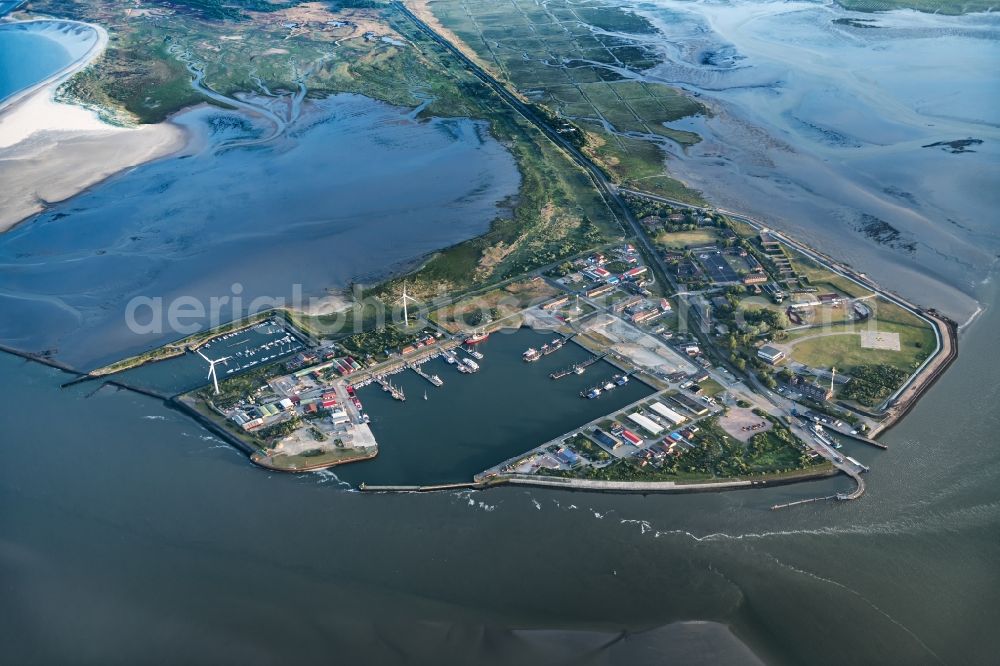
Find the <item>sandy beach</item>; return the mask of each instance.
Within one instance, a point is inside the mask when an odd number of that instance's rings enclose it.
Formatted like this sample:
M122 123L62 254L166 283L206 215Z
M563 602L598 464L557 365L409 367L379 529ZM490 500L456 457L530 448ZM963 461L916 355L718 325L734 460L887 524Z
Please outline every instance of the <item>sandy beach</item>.
M20 23L55 39L66 32L53 28L69 25L89 28L94 33L67 44L60 41L75 57L67 67L35 85L14 95L0 104L0 179L5 185L0 192L0 232L6 231L29 216L43 210L48 204L66 199L120 171L180 151L186 144L186 131L171 122L132 128L112 126L101 121L93 110L55 101L56 90L64 81L99 57L108 42L107 32L99 26L63 21L40 20Z

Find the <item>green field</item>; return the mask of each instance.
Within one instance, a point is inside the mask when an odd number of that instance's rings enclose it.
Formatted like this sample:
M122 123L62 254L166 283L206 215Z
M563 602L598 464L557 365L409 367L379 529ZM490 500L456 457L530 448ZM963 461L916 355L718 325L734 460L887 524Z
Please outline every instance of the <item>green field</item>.
M663 142L674 142L685 148L701 140L697 134L669 127L670 122L706 112L701 104L677 90L664 85L640 81L640 73L659 63L661 57L638 37L655 33L656 28L632 12L592 0L551 0L543 4L530 0L464 0L460 2L432 0L428 5L435 18L496 74L508 80L525 98L540 103L559 116L574 122L592 136L586 150L617 182L698 203L698 194L669 178L664 165ZM592 26L615 26L613 35L592 30Z
M54 0L32 2L32 10L109 26L110 44L105 54L93 65L71 79L59 92L62 97L98 110L105 118L121 124L157 123L176 111L208 99L192 86L186 62L204 72L204 82L212 91L231 97L238 93L286 94L304 84L309 98L344 92L361 94L390 103L410 107L426 103L421 116L468 117L488 121L491 133L514 154L522 178L521 189L509 203L509 215L494 220L487 234L433 254L410 280L413 295L423 296L488 284L583 251L621 236L621 227L590 179L567 155L466 71L459 61L419 31L411 21L390 4L353 0L329 4L290 2L268 6L266 12L249 11L254 3L216 3L208 0L175 4L144 0L126 6L111 0L67 4ZM652 96L663 114L677 113L679 102L666 93Z
M878 321L877 331L899 333L900 351L861 348L859 331L866 329L867 325L852 327L848 324L834 325L812 330L815 336L817 330L831 335L803 340L792 347L791 358L809 366L826 368L835 367L847 373L856 367L869 364L883 364L910 372L914 371L935 349L935 337L930 327L916 327L889 321ZM799 338L810 335L807 329Z
M688 231L662 232L656 235L655 240L657 244L669 249L681 249L713 244L720 238L716 230L712 228L700 228Z
M705 203L700 194L667 175L665 168L666 153L657 142L628 137L607 135L599 123L577 122L587 133L587 142L583 152L617 183L623 186L669 198L699 204Z

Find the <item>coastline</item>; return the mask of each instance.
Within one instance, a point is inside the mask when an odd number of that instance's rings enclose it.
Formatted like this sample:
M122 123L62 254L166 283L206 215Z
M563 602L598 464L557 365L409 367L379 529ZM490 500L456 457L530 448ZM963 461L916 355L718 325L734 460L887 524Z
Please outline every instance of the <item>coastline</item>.
M28 21L1 24L29 23L45 27L49 24L68 24L85 26L95 31L96 37L93 45L64 68L43 80L14 94L0 104L0 178L7 185L0 194L0 233L8 231L53 203L65 200L126 169L178 153L188 145L188 134L183 128L172 122L130 128L113 126L101 121L94 111L78 106L55 101L56 90L68 79L95 61L105 51L109 38L106 30L98 25L60 19L33 19Z

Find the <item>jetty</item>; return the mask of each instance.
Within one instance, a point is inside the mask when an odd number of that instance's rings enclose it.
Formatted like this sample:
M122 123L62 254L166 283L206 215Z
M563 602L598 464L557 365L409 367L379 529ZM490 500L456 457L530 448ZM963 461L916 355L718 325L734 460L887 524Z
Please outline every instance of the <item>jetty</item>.
M432 375L425 372L420 365L414 364L409 367L414 371L414 372L425 379L433 385L439 387L443 385L443 380L436 374Z
M490 484L488 483L471 481L473 482L462 482L438 484L426 485L373 485L362 483L359 486L359 490L365 492L435 492L451 490L474 489L483 489L491 485L499 485L496 483Z
M405 394L402 389L394 385L382 376L376 376L375 380L383 389L384 391L389 392L392 397L397 400L402 401L406 400Z
M582 374L585 369L586 368L604 359L608 354L606 352L599 355L573 365L565 369L551 373L549 377L555 380L573 374Z

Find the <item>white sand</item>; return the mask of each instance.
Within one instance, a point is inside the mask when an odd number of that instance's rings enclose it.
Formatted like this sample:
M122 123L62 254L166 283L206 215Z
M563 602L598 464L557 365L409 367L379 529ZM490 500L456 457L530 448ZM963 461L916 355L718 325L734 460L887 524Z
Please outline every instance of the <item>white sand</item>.
M186 143L186 132L178 126L168 123L130 128L115 127L102 122L94 112L80 107L56 102L53 97L58 86L97 57L107 45L107 33L98 26L91 26L96 34L80 48L80 55L69 67L37 85L14 96L0 107L0 180L4 185L0 190L0 232L6 231L25 218L42 210L48 204L66 199L120 171L179 151ZM42 34L54 32L48 27L57 22L34 21Z

